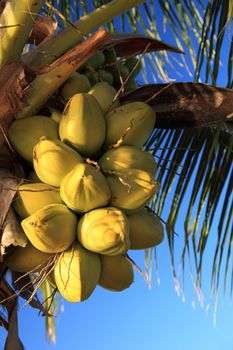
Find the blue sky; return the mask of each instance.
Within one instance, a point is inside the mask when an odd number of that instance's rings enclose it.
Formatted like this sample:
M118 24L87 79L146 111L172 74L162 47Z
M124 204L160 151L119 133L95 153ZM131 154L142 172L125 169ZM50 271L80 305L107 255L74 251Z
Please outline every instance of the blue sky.
M203 284L204 306L201 306L197 298L195 298L188 268L185 275L185 299L177 295L174 286L167 243L166 238L157 250L159 266L159 272L160 284L158 284L158 277L154 272L151 290L141 276L135 270L135 283L124 292L116 293L105 290L98 286L92 296L85 302L73 304L62 300L62 311L56 318L57 340L56 347L46 341L45 324L44 319L38 316L37 311L27 306L23 308L23 301L20 301L19 310L19 330L20 336L27 350L64 350L68 349L81 350L162 350L232 350L233 346L233 307L228 296L224 297L220 291L217 313L216 325L214 324L213 305L213 298L209 295L210 285L211 258L215 242L209 242L203 270L205 272ZM144 251L132 251L128 253L143 270L144 268ZM0 327L0 350L4 348L6 332ZM182 236L177 236L176 241L176 248L179 252L183 244ZM163 40L174 45L169 36L164 35ZM190 80L190 76L183 76L180 80ZM178 222L177 229L182 233L181 223ZM195 299L195 308L192 304Z

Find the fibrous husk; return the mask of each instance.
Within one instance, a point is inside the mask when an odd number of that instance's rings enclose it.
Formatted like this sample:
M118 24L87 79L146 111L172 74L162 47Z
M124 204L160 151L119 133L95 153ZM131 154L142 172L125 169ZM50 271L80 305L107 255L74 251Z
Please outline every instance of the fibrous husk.
M122 146L110 149L104 153L101 157L98 162L104 172L106 170L115 171L119 171L122 169L127 169L131 168L143 170L155 175L157 169L157 165L152 154L149 153L142 150L141 148L133 146Z
M38 210L49 204L61 204L63 203L58 189L52 186L42 183L27 183L19 186L19 187L13 202L13 207L17 214L23 219L33 214Z
M66 175L62 181L60 189L60 194L62 199L68 207L77 212L82 213L86 212L99 207L104 207L109 203L111 196L111 192L106 179L99 169L98 171L94 166L88 164L80 163L73 168L71 172Z
M128 216L129 223L130 227L130 249L145 249L153 247L159 244L163 241L164 235L164 231L163 226L158 217L151 211L145 208L139 212Z
M74 95L78 93L88 92L90 90L91 86L91 85L87 77L83 74L77 73L79 72L74 72L66 81L61 88L61 95L64 99L66 101Z
M127 218L125 214L120 210L116 208L112 207L108 207L104 208L99 208L91 211L85 214L80 220L78 226L78 238L81 244L86 248L94 252L106 255L115 255L124 254L128 250L130 242L129 241L129 227Z
M115 144L122 138L122 144L127 145L131 145L142 146L147 140L152 132L154 128L156 118L154 110L147 104L143 102L131 102L133 103L126 104L112 110L106 117L107 130L105 142L106 146L109 146Z
M27 237L34 246L38 249L44 252L49 253L58 253L70 247L74 241L76 236L77 224L78 221L76 216L66 205L60 204L52 204L44 207L40 209L30 216L22 221L21 224L25 233Z
M101 107L102 110L105 116L110 110L111 110L119 105L119 99L117 99L113 100L117 93L116 89L105 81L103 81L94 85L89 92L89 94L95 97Z
M62 180L72 169L77 163L82 163L83 161L82 157L74 150L63 142L59 140L50 140L46 138L42 138L35 146L33 152L33 162L34 168L38 177L44 182L55 187L59 187Z
M100 258L98 254L91 252L87 250L79 244L76 244L61 254L60 258L56 264L54 269L54 273L56 285L61 295L67 300L71 302L80 302L85 300L90 297L95 288L97 284L99 279L101 266L100 265Z
M22 157L31 162L33 161L33 149L35 145L39 140L43 136L47 137L52 140L58 138L58 124L50 118L43 116L39 115L37 116L33 116L26 118L15 120L11 125L8 131L8 136L11 143L14 148Z
M112 256L101 255L101 269L100 278L98 284L102 287L109 290L118 292L123 290L129 288L134 281L134 274L133 269L131 263L127 260L125 256L122 255Z
M28 241L26 246L24 247L19 247L21 246L14 247L14 249L11 254L4 256L4 262L7 267L14 271L23 272L21 273L37 272L43 269L48 263L49 259L52 255L41 251L36 248Z
M104 116L100 106L95 97L87 93L81 93L73 96L69 101L66 106L61 119L59 127L59 133L62 141L70 145L77 150L83 155L90 156L96 153L101 147L105 139L106 127Z
M154 179L152 174L142 170L138 169L122 169L122 170L106 177L111 190L112 195L110 203L113 206L121 209L126 213L133 213L138 211L144 207L152 198L159 188L159 184Z

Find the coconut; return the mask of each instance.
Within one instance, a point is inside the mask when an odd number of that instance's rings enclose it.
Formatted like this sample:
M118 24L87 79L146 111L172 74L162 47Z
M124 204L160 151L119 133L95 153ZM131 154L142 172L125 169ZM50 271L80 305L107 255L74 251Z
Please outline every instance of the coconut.
M62 200L58 189L52 186L42 183L26 183L28 184L23 184L19 186L15 197L13 203L13 207L17 214L23 219L29 216L45 206L51 204L62 204Z
M104 115L114 108L118 106L119 104L119 99L114 100L115 96L116 96L117 92L113 86L109 85L105 80L94 85L89 92L89 94L95 97L101 107L102 111L103 111Z
M157 165L152 154L150 154L142 150L141 148L133 146L120 146L122 147L114 148L110 149L103 154L99 160L98 163L101 167L103 171L119 171L122 169L127 169L131 168L140 169L148 172L155 175L157 169Z
M33 116L26 118L15 120L11 125L8 131L8 136L10 141L14 148L22 157L31 162L33 161L33 149L35 145L39 140L43 136L47 137L51 139L58 139L58 124L54 121L48 117L37 115L39 116Z
M83 162L82 158L77 152L67 145L59 140L50 140L43 137L35 146L33 152L33 162L34 168L38 177L44 182L53 186L59 187L62 180L72 169L77 163Z
M153 212L147 209L144 209L139 212L135 214L129 215L128 218L130 226L130 249L145 249L153 247L159 244L163 241L164 235L163 225L161 223L158 217L153 214Z
M159 184L154 180L153 175L145 171L138 169L122 169L122 170L113 174L108 176L107 179L109 186L111 190L112 196L110 203L113 206L121 209L126 213L133 213L138 211L146 205L152 198L159 188Z
M9 255L4 258L4 264L12 270L24 273L35 272L37 272L43 269L48 263L49 259L52 255L41 251L36 248L35 248L29 241L25 247L16 246L11 254Z
M129 240L129 230L128 221L126 216L123 212L116 208L110 207L100 208L91 211L85 214L80 220L78 226L78 238L80 242L83 246L89 250L102 254L109 255L117 255L125 253L128 249L130 243Z
M94 55L93 55L85 62L85 66L91 67L93 69L98 69L102 66L104 65L105 61L105 56L102 51L97 50Z
M73 168L71 172L66 175L62 181L60 189L61 198L65 202L68 207L77 212L82 213L89 211L96 208L105 206L109 203L111 195L110 189L106 180L103 174L93 166L88 164L80 163Z
M90 156L96 153L101 147L105 139L106 127L105 121L102 110L95 97L87 93L81 93L75 95L71 98L66 106L59 125L59 132L61 140L70 145L77 150L83 155Z
M118 292L126 289L130 287L134 280L134 274L133 269L131 263L127 260L125 256L122 255L112 256L101 255L101 269L100 278L98 284L102 287L109 290Z
M74 72L66 81L61 88L61 95L64 99L66 101L74 95L78 93L87 92L88 92L91 87L91 85L87 77L83 74L77 73L79 72Z
M132 102L116 108L109 113L106 117L107 130L105 142L105 145L108 146L115 144L122 139L122 145L131 145L142 146L147 140L152 132L154 128L156 116L154 110L147 104L143 102Z
M61 204L52 204L44 207L38 210L33 214L21 222L24 231L27 237L34 246L35 247L40 250L47 253L57 253L62 251L70 247L74 241L76 236L77 224L77 218L75 214L65 205Z
M60 293L67 301L72 302L80 302L85 300L90 297L95 288L97 284L99 279L101 266L100 265L100 258L98 254L91 252L87 250L79 244L76 244L61 254L60 258L56 264L54 269L54 273L56 285Z

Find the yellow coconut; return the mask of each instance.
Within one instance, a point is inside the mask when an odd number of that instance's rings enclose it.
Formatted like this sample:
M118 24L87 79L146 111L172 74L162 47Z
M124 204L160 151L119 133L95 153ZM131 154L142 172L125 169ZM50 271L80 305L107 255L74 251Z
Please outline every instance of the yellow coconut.
M89 250L102 254L109 255L117 255L125 253L128 250L130 242L129 241L129 230L128 221L126 216L123 212L116 208L110 207L100 208L91 211L85 214L80 220L78 226L78 238L80 242L83 246Z
M122 145L135 145L142 146L147 140L152 132L154 128L155 122L155 113L153 109L147 104L143 102L132 102L116 108L109 113L106 117L107 130L105 142L106 146L109 146L115 144L122 139Z
M139 212L135 214L129 215L128 218L130 226L130 249L145 249L153 247L159 244L163 241L164 235L163 225L161 223L158 217L153 214L153 212L147 209L144 209Z
M30 216L22 221L21 224L25 233L27 237L34 246L38 249L44 252L49 253L57 253L69 248L75 239L76 235L77 225L77 218L75 214L65 205L61 204L52 204L44 207L40 209Z
M10 255L5 257L4 260L5 265L11 269L11 270L20 272L24 273L33 272L37 272L41 270L49 263L49 258L53 255L41 251L37 249L36 249L29 241L25 247L19 247L21 246L14 247L13 251Z
M66 81L61 88L61 95L64 99L66 101L74 95L78 93L87 92L90 90L91 86L89 81L87 77L83 74L77 73L79 72L74 72Z
M116 108L119 104L119 99L114 100L115 95L116 97L117 92L113 86L109 85L105 80L94 85L89 92L89 94L95 97L101 107L102 111L103 111L104 115L114 108Z
M106 127L104 116L100 106L94 97L87 93L81 93L73 96L69 101L66 106L59 125L59 132L61 140L70 145L77 150L83 155L90 156L96 153L101 147L105 139Z
M59 140L50 140L43 137L35 146L33 152L33 162L34 168L38 177L44 182L53 186L59 187L62 180L72 169L77 163L83 162L82 158L77 152L67 145Z
M112 196L110 203L111 205L120 209L127 213L133 213L138 211L146 205L152 198L159 188L158 182L156 182L151 174L142 170L136 169L132 169L126 170L122 170L113 174L108 176L107 180L111 190Z
M29 216L45 206L51 204L61 204L63 203L58 189L52 186L42 183L26 183L28 184L23 184L18 187L18 190L14 198L13 205L14 209L20 217L22 219L23 219Z
M155 161L153 156L147 152L143 151L141 148L133 146L120 146L122 147L114 148L110 149L104 153L101 157L98 162L102 169L105 170L119 171L122 169L127 169L131 168L140 169L149 172L155 176L157 169L157 165Z
M99 169L98 171L94 166L88 164L80 163L73 168L71 172L66 175L62 181L60 189L60 194L62 199L68 207L77 212L82 213L86 212L99 207L105 207L109 202L111 197L111 193L106 179Z
M91 252L87 250L79 244L76 244L61 254L59 259L55 266L54 273L56 285L60 293L67 301L72 302L80 302L88 299L94 290L97 284L99 279L101 266L100 265L100 258L98 254Z
M15 120L11 125L8 132L9 139L14 148L22 157L31 162L32 162L33 158L33 149L35 145L39 140L43 136L47 137L51 139L58 139L58 124L48 117L42 116L33 116L27 118Z
M130 286L134 281L134 274L133 269L131 263L127 260L125 256L122 255L112 256L101 255L101 270L99 282L98 284L102 287L109 290L114 291L121 291L126 289L130 287Z

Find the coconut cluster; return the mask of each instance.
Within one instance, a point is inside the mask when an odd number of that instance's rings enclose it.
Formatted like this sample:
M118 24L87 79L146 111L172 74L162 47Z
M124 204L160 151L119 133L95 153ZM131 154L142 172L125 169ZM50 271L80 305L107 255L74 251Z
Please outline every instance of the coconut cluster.
M147 103L137 102L120 105L115 88L103 80L91 87L88 92L84 91L74 94L68 101L58 121L41 115L13 121L9 131L9 139L15 150L33 166L35 172L29 174L29 181L19 186L13 205L28 240L26 248L16 247L12 254L5 257L5 263L13 270L27 273L38 271L45 266L51 256L57 256L53 270L47 277L50 284L59 291L64 298L71 302L79 302L87 299L98 285L113 291L120 291L130 287L134 278L132 265L127 257L128 249L145 249L158 245L163 239L163 228L158 218L146 207L160 187L154 178L157 166L152 155L143 150L143 146L150 136L155 124L156 118L154 111Z

